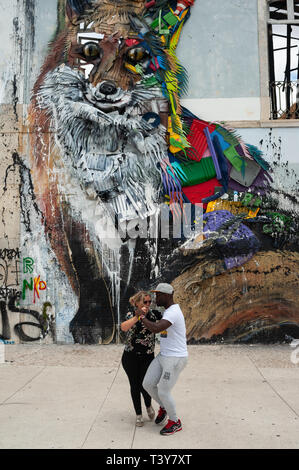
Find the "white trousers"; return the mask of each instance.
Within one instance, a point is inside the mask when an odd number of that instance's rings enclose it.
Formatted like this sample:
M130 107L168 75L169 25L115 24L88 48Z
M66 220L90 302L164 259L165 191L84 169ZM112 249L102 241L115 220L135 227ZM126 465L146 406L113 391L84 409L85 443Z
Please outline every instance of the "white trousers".
M188 357L184 357L162 356L160 352L151 363L147 371L143 381L143 387L159 405L165 409L169 417L169 419L176 422L178 419L176 412L176 408L174 400L171 394L171 391L178 379L179 375L186 365L188 360Z

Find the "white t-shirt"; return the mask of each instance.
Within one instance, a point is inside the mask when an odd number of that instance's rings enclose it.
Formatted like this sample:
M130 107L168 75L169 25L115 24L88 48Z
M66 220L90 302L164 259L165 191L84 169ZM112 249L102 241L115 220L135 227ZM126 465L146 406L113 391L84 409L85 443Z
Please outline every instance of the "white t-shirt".
M162 356L169 356L184 357L188 356L187 346L186 339L186 333L185 320L182 312L178 304L174 304L167 308L163 315L163 320L168 320L171 324L171 326L161 333L160 340L160 352Z

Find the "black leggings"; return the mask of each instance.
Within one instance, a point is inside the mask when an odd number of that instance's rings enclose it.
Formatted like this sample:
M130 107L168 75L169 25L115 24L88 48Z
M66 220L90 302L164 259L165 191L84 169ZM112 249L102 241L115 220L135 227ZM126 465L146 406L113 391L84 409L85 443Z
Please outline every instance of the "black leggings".
M128 377L130 383L130 387L131 395L136 415L142 415L141 400L141 394L143 395L144 401L147 408L151 406L151 396L147 392L142 386L143 379L150 364L154 358L154 353L150 354L138 354L131 352L124 351L122 358L122 364L125 371Z

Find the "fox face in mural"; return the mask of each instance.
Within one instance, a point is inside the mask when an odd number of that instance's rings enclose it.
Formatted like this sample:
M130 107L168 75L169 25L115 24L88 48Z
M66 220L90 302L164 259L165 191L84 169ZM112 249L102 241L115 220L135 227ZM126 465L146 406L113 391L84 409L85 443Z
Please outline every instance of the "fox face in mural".
M199 119L180 105L180 97L187 89L187 73L174 54L183 26L189 17L193 0L170 1L114 0L67 0L58 2L63 20L34 87L29 117L31 126L31 171L35 196L42 213L48 239L62 270L68 278L79 305L69 326L75 343L108 343L115 339L116 327L126 307L126 300L136 288L146 288L159 280L175 283L182 302L189 298L191 290L212 278L247 263L261 248L261 238L250 221L266 225L274 221L271 215L257 219L261 198L268 192L271 181L269 166L257 148L243 143L234 131L216 123L208 123ZM173 214L185 204L203 204L203 236L199 245L193 240L156 240L152 234L145 239L122 236L122 224L135 224L156 214L160 202L169 203ZM216 325L208 320L190 326L190 337L222 334L231 324L217 318ZM241 196L243 201L237 202L227 196L236 192ZM211 310L210 319L215 318L215 313Z
M140 74L129 72L138 65L141 69L144 61L148 61L150 55L140 44L140 40L129 38L132 33L129 15L120 9L111 25L105 29L105 16L102 8L98 8L95 13L81 18L85 26L80 23L68 37L69 44L68 61L47 72L37 91L37 101L41 109L50 114L57 132L57 142L60 148L63 164L69 168L86 193L87 197L104 201L108 210L127 219L145 215L152 209L152 205L156 200L161 179L157 164L167 156L165 137L161 128L150 125L147 120L154 114L154 119L161 120L158 114L152 112L152 107L159 112L163 105L159 88L155 87L147 88L141 83L136 83L136 77L140 78ZM112 16L111 4L103 10Z

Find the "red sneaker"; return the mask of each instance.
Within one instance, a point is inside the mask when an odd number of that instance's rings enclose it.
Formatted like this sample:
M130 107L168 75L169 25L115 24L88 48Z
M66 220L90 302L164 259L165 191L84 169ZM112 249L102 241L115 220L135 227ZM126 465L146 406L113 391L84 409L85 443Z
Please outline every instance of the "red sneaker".
M165 419L167 415L167 414L166 410L164 408L160 407L156 418L155 421L156 424L161 424Z
M182 430L182 427L180 419L179 418L177 422L176 422L169 420L168 419L168 423L166 425L160 432L161 435L171 435L177 432Z

